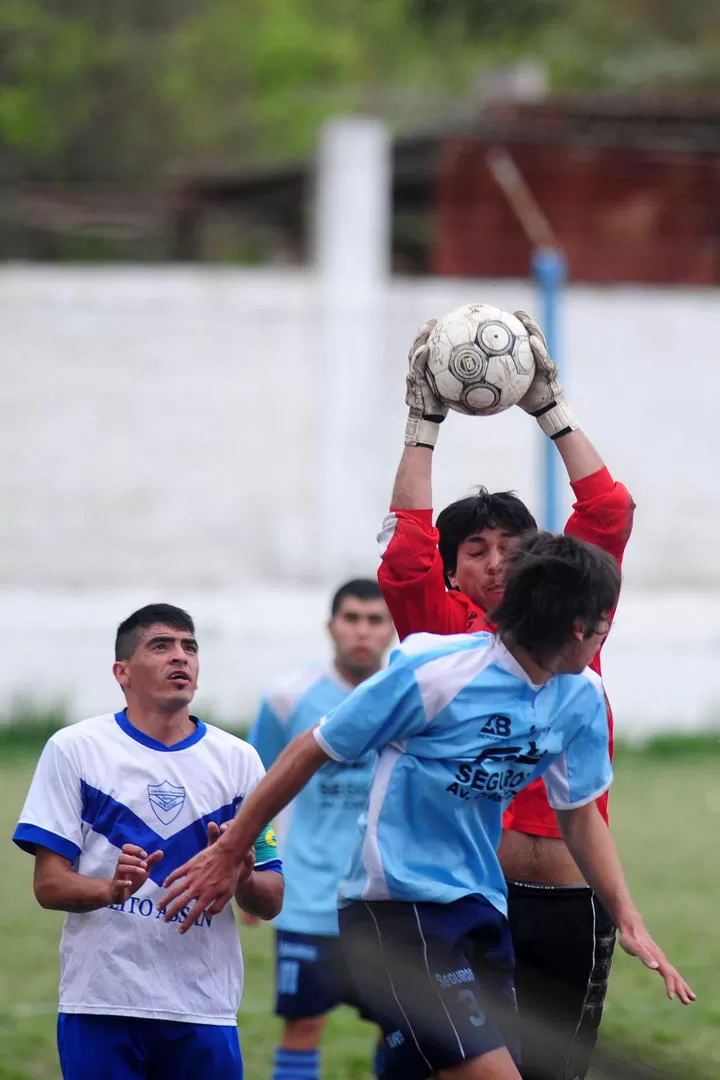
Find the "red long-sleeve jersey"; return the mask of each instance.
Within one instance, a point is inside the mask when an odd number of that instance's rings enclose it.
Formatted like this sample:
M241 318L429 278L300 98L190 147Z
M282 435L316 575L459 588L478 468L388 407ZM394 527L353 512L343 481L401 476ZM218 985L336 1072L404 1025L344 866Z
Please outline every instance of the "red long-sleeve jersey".
M438 532L432 524L433 510L399 510L391 508L380 535L381 557L378 580L401 640L414 631L448 634L492 629L484 612L463 593L446 589L442 560L438 548ZM572 484L576 500L564 532L603 548L621 564L632 527L634 503L626 487L613 480L608 470L604 468ZM548 802L543 781L538 779L518 794L506 812L503 827L538 836L561 837L555 815ZM607 705L611 756L613 748L613 717L608 701ZM597 803L607 821L607 797L605 793ZM590 666L601 674L599 650Z

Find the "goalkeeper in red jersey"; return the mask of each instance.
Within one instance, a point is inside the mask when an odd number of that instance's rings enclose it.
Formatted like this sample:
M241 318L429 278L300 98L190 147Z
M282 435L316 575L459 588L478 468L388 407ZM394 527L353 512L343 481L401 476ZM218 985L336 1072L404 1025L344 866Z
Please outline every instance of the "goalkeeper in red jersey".
M507 810L499 854L509 893L509 918L516 958L516 984L523 1039L523 1080L584 1080L600 1022L615 939L615 927L578 870L564 842L540 778L521 793ZM377 576L400 638L419 631L449 634L489 629L492 609L502 601L505 555L521 533L538 528L529 510L512 492L488 493L485 488L442 509L433 528L431 481L433 448L448 408L433 392L425 375L428 335L434 324L432 320L421 329L411 348L406 400L409 407L404 450L395 480L390 511L379 536L382 562ZM528 331L536 362L536 377L519 406L533 417L559 450L576 499L565 532L603 548L620 563L631 531L634 503L626 488L614 480L578 424L566 400L542 332L527 314L516 312ZM607 822L607 795L597 802ZM600 673L599 650L590 666ZM612 751L612 715L608 704L608 721Z

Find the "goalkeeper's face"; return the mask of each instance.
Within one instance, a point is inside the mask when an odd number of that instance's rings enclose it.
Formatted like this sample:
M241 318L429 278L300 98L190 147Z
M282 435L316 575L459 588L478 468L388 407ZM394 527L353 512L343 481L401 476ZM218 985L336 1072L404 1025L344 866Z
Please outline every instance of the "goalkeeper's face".
M384 655L394 636L394 627L387 606L381 598L362 599L348 595L343 598L339 608L327 626L335 648L335 661L340 673L350 682L355 684L375 673L382 665Z
M501 527L483 529L468 536L459 545L457 551L457 564L454 572L448 575L451 585L466 595L485 612L490 612L502 601L504 593L504 577L506 556L518 541L517 537Z

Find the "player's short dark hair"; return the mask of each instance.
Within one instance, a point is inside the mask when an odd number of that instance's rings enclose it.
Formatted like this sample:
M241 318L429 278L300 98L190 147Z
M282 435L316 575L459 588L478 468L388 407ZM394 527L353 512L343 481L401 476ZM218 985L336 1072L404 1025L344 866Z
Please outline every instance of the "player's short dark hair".
M537 523L523 502L512 491L490 493L486 488L481 486L471 495L450 504L441 511L435 524L439 532L439 550L442 558L446 582L449 586L449 575L454 573L457 567L457 555L460 544L469 536L487 529L499 528L514 536L537 529Z
M504 598L491 614L499 633L510 637L538 663L542 664L562 649L571 637L576 619L581 621L588 637L602 620L613 611L617 603L621 581L620 567L611 556L596 546L569 536L541 531L524 535L506 560Z
M131 658L138 644L142 631L156 624L162 624L171 628L194 635L195 629L192 617L183 609L164 603L157 603L148 605L131 614L118 626L115 643L115 661L127 660Z
M331 617L337 615L345 598L352 597L364 601L383 599L382 593L376 580L367 578L356 578L348 581L339 586L332 597L331 606Z

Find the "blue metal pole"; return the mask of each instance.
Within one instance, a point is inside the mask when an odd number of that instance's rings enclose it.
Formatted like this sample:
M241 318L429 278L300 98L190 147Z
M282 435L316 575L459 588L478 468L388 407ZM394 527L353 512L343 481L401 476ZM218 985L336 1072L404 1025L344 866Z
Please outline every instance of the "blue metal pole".
M560 250L550 247L538 247L532 254L532 271L542 304L542 315L540 324L546 336L551 357L559 368L560 351L558 324L564 284L566 279L566 259ZM545 445L544 450L542 476L543 498L543 527L556 533L560 527L560 510L558 490L558 456L551 440L543 436Z

